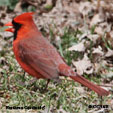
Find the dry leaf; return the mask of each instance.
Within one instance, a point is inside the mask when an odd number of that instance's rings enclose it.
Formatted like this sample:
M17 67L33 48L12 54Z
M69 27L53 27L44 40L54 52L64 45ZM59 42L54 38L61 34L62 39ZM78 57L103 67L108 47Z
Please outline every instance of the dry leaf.
M69 2L65 0L62 1L62 2L64 9L68 12L72 14L77 13L79 13L79 9L78 11L79 7L79 4L74 1ZM75 7L76 7L76 8L75 9Z
M85 51L85 47L83 43L84 42L81 42L73 46L68 49L70 51L79 51L80 52Z
M103 19L99 17L101 16L98 14L96 14L92 19L90 23L90 26L96 25L101 22L103 21Z
M22 2L21 1L17 3L14 9L14 12L22 12L22 6L21 8Z
M101 64L99 63L94 63L94 72L97 73L101 70Z
M95 54L102 55L100 56L104 55L104 52L102 50L101 46L98 46L98 48L93 48L93 52L91 53Z
M113 77L113 72L111 70L110 72L106 72L105 75L110 78Z
M79 6L79 10L81 14L82 13L85 17L85 15L88 15L89 11L90 13L93 8L93 5L89 2L81 2Z
M99 38L99 35L95 34L91 34L87 35L87 37L88 38L92 41L94 42L92 43L97 43L97 39Z
M76 65L77 73L81 75L84 73L89 74L91 74L93 71L92 64L90 60L89 59L86 54L85 54L83 59L78 61L74 61L72 62L75 67Z
M105 53L105 57L108 57L113 56L113 49L112 51L109 47L108 50L106 54Z
M98 26L100 27L96 27L95 30L95 32L99 35L103 35L104 33L102 27Z

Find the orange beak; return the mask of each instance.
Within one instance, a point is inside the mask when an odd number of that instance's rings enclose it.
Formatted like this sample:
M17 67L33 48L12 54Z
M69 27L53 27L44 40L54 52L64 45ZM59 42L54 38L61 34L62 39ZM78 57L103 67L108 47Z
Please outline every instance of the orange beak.
M14 28L8 28L6 29L5 30L5 31L14 32ZM3 26L13 26L12 22L8 22L8 23Z

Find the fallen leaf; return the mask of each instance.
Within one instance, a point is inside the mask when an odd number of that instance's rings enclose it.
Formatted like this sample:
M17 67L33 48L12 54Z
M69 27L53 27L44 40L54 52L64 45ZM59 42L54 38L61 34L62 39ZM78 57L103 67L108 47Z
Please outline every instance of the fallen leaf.
M17 3L14 9L14 12L22 12L22 6L21 8L22 4L22 1L21 1Z
M103 19L99 17L101 16L98 14L96 14L92 19L90 23L90 26L96 25L101 22L103 21Z
M81 2L79 6L79 10L84 16L87 15L88 15L89 11L90 13L93 8L93 5L89 2Z
M102 50L101 46L98 46L98 48L93 48L92 54L93 53L94 54L98 54L102 56L103 54L104 56L104 52Z
M113 56L113 49L112 51L109 47L108 50L106 54L105 53L105 57L108 57Z
M77 73L81 75L84 73L89 74L91 74L93 71L92 64L90 60L89 59L86 54L85 54L83 59L78 61L74 61L72 62L75 67L76 65Z
M70 51L77 51L81 52L85 51L85 47L83 43L84 42L81 42L73 46L68 49Z
M102 27L99 26L95 28L95 32L100 35L103 35L104 33Z
M87 35L87 38L91 40L92 41L94 42L92 43L97 43L97 39L99 39L99 35L95 34L91 34Z

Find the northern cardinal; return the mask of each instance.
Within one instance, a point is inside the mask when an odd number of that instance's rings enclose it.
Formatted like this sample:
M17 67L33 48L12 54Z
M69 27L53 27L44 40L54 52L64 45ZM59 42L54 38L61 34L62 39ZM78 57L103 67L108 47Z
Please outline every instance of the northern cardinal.
M9 31L14 33L13 49L16 59L22 68L31 75L36 78L39 79L39 78L51 80L52 79L58 82L60 74L61 75L66 76L71 78L75 81L78 82L83 85L96 92L98 95L103 96L108 95L109 93L109 91L107 91L104 89L92 83L83 77L79 75L70 68L65 62L57 51L55 47L45 38L43 36L39 30L38 29L33 20L32 14L33 15L34 13L32 12L26 12L28 13L24 13L14 18L13 21L6 24L4 25L7 26L12 26L12 28L7 28L6 31Z

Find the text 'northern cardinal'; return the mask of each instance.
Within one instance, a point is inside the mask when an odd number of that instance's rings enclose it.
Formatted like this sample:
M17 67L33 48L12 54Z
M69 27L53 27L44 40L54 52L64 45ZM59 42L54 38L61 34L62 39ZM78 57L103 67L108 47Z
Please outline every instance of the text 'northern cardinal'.
M33 13L29 12L30 13L24 13L14 18L13 21L6 24L4 25L9 26L13 26L13 28L9 28L5 30L8 31L15 33L14 34L13 49L16 59L23 69L31 75L37 78L37 79L41 78L46 79L52 79L58 81L60 75L67 76L71 78L75 81L89 88L94 91L99 95L101 96L108 95L109 93L109 92L102 88L92 83L83 77L79 75L70 68L64 61L59 54L54 46L45 38L43 36L36 26L34 22L32 17Z

